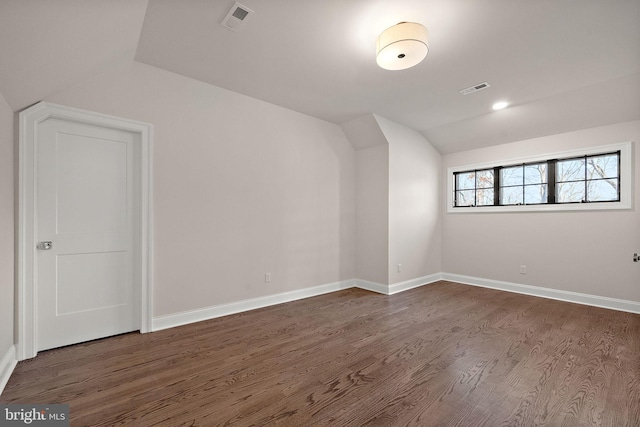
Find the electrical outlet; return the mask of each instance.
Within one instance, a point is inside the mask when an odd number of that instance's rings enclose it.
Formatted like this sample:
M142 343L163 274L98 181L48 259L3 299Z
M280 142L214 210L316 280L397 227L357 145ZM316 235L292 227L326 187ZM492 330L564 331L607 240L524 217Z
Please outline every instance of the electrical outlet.
M636 262L640 262L640 254L638 253L634 253L633 256L633 261Z
M271 281L271 274L272 273L268 272L266 273L265 274L265 283L270 283Z
M397 267L397 272L400 273L401 273L402 269L402 265L400 264L398 264Z
M527 273L527 266L525 265L521 265L520 268L520 274L526 275Z

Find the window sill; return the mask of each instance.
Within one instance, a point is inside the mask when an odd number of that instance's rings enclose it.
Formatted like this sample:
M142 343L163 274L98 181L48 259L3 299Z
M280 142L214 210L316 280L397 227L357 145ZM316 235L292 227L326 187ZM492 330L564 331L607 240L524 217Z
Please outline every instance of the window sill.
M620 202L601 202L597 203L573 203L569 204L539 205L520 205L498 206L472 207L457 207L449 206L446 212L455 214L460 213L502 213L531 212L555 212L570 211L574 212L579 211L597 211L620 210L627 210L631 209L631 205Z

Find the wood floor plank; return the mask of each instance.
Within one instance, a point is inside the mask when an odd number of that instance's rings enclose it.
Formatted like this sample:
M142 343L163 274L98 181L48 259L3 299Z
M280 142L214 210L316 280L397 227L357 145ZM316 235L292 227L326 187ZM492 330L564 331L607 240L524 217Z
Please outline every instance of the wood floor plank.
M0 398L1 403L67 403L71 407L71 426L362 426L640 426L640 315L613 311L442 281L388 297L356 288L148 334L133 333L42 352L34 359L19 363Z

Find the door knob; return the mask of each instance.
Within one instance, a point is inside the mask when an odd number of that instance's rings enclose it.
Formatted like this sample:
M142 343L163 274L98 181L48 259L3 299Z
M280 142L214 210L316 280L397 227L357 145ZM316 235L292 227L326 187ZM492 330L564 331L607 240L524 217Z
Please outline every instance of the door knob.
M51 241L43 241L39 243L38 242L37 248L41 250L47 250L51 249L53 245Z

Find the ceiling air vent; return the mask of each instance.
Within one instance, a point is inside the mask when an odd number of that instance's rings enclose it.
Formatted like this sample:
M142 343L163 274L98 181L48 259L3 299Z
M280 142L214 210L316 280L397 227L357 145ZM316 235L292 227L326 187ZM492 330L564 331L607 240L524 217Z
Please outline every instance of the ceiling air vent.
M488 82L484 82L479 84L460 90L461 95L467 95L487 88L491 86Z
M248 17L253 11L245 6L236 2L221 23L224 26L234 31L238 31L242 28Z

